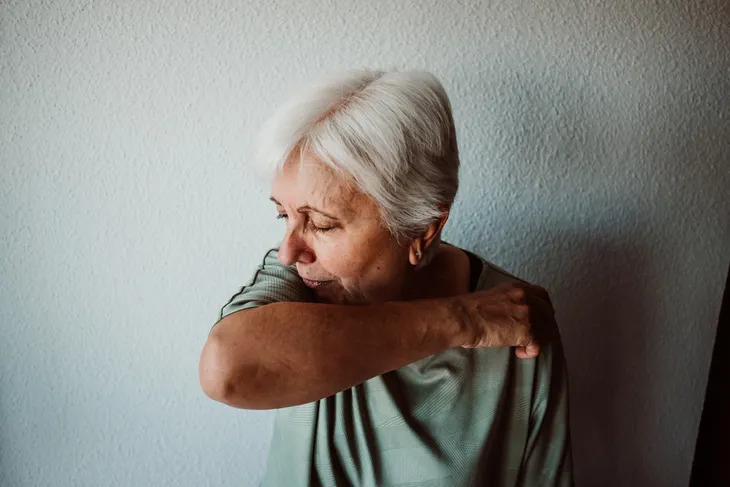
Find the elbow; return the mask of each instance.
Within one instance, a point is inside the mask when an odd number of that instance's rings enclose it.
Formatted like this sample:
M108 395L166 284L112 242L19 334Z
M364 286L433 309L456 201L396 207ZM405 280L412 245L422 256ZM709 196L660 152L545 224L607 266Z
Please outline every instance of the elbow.
M204 393L211 399L221 402L225 402L226 397L229 397L231 392L231 373L230 360L226 358L226 353L219 337L212 333L206 343L202 351L199 363L199 379L200 385Z
M239 363L234 354L226 344L222 338L213 333L209 337L203 348L198 366L198 379L200 383L200 387L207 396L215 401L234 407L244 409L257 409L251 402L252 397L250 384L253 384L253 377L245 371L252 369L248 365Z
M243 351L234 352L226 344L222 338L213 333L209 337L202 351L199 364L199 382L202 390L209 398L232 407L243 409L269 409L261 401L263 392L258 385L259 365L240 359L251 355Z

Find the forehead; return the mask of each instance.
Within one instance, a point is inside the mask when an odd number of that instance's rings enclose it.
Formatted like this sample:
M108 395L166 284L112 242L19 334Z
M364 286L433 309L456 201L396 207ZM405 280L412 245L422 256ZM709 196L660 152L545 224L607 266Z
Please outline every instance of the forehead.
M341 213L355 212L362 203L364 195L342 175L315 158L311 157L306 157L301 160L293 160L287 161L282 169L275 175L271 188L271 196L282 204L297 207L308 205L332 211L337 210Z

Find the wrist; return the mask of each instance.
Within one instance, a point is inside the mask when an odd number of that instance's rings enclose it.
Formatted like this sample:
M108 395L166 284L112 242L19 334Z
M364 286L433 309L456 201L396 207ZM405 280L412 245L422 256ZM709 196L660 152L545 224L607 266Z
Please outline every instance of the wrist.
M428 349L428 355L447 349L467 346L474 340L466 319L466 306L463 301L452 297L415 300L387 302L382 305L386 307L385 313L410 329L411 339L411 346L417 343Z
M442 331L445 335L445 338L448 342L448 347L452 348L468 346L473 340L471 328L467 319L468 315L464 301L458 296L439 299L438 301L444 315L443 319L439 320L442 325Z

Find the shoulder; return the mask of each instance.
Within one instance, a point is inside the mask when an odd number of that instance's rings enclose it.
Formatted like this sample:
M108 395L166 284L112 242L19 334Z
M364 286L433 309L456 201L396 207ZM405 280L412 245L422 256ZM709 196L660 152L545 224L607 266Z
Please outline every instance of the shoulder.
M541 351L537 359L516 359L515 363L521 366L534 366L543 374L562 376L565 374L565 360L559 326L553 321L545 332L541 344ZM471 253L480 259L483 265L476 288L476 290L485 290L506 283L529 283L529 282L509 272L503 268L472 252Z
M220 319L234 312L277 302L306 302L312 300L311 291L303 283L294 265L283 265L278 259L278 246L268 250L248 281L237 293L233 295L218 315Z
M482 264L482 269L477 282L476 290L484 290L505 283L516 283L514 282L528 283L529 282L509 272L503 268L488 260L476 253L465 249L463 249L468 255L470 254L480 260Z

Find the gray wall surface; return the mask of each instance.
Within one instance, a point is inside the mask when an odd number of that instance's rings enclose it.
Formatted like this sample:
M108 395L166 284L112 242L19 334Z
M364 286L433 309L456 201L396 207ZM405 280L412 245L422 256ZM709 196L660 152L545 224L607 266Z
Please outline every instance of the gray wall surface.
M443 81L453 103L463 164L462 185L445 237L552 291L569 365L575 469L579 486L687 486L730 247L730 10L725 0L691 1L357 1L7 1L0 2L0 477L1 486L256 486L263 475L273 412L235 410L207 399L198 387L197 368L200 350L221 306L249 278L267 248L283 234L267 191L248 166L258 127L290 90L323 72L360 67L430 69Z

